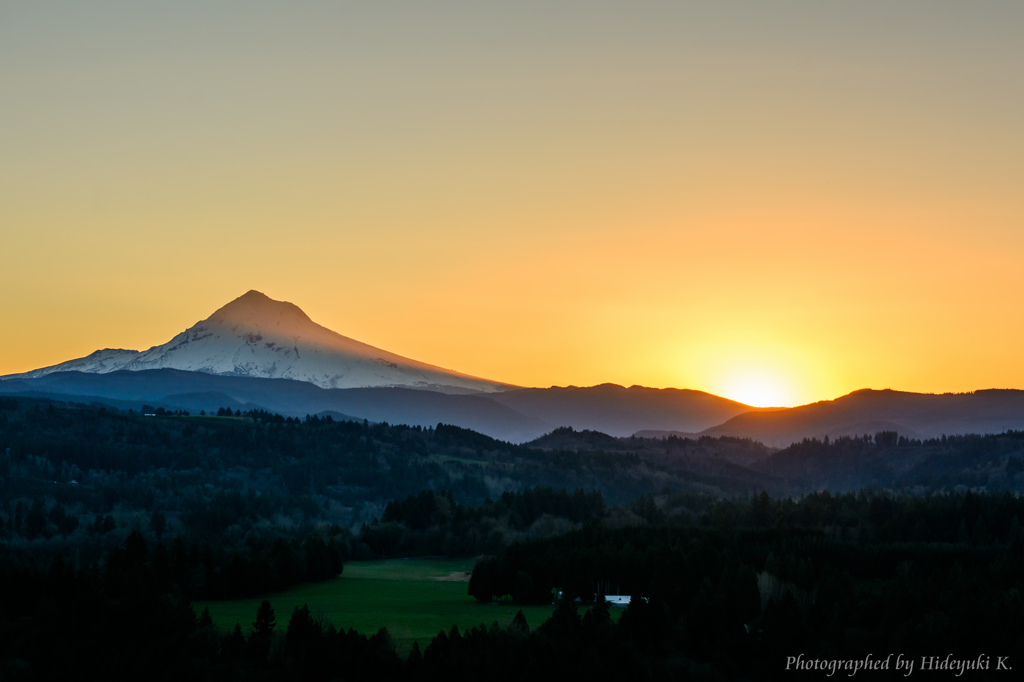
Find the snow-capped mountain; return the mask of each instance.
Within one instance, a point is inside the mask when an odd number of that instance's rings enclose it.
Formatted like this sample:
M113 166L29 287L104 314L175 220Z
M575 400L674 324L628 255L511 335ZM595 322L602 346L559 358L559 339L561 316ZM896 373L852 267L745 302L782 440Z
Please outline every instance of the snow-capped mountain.
M76 371L101 374L122 370L174 369L220 375L289 379L308 382L323 388L403 387L455 392L471 391L494 392L509 389L513 386L474 377L400 356L341 335L313 322L301 309L293 304L274 300L252 289L165 343L142 352L119 349L98 350L88 356L14 376L22 378L36 378L57 372Z

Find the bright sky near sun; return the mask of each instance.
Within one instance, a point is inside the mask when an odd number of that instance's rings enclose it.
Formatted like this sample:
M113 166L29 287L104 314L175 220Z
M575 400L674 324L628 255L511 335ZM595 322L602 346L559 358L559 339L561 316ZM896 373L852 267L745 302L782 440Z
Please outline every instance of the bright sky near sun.
M1024 386L1024 39L1024 2L1007 1L665 1L367 2L182 0L162 3L69 1L0 3L0 374L28 371L108 347L146 348L161 343L250 288L295 304L335 331L396 353L471 374L528 386L613 383L701 389L753 404L801 404L868 387L933 392Z

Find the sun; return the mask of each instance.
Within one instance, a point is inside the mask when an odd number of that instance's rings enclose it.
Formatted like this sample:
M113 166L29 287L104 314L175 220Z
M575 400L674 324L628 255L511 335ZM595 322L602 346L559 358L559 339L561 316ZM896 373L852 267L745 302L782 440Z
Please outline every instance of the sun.
M769 332L726 330L717 335L700 340L701 346L681 355L682 383L753 407L791 407L809 402L822 392L822 385L832 379L832 370L818 349Z
M775 373L767 370L745 370L731 375L723 383L721 394L725 397L755 407L778 407L792 405L792 392L787 382Z

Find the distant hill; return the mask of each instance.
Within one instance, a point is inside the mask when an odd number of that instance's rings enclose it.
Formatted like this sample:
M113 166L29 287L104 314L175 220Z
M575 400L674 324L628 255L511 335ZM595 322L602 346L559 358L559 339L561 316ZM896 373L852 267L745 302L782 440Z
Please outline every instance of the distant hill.
M793 408L756 409L699 391L605 385L583 388L521 389L498 393L453 393L397 387L325 389L297 380L227 376L167 369L103 373L57 372L34 378L8 377L0 381L0 394L48 397L87 403L103 402L122 409L143 404L195 412L226 407L237 409L263 409L289 416L326 413L395 424L431 426L441 423L462 426L504 441L519 443L535 440L559 427L570 427L577 432L592 431L619 437L635 435L648 438L722 436L751 439L779 449L806 438L853 436L891 430L911 439L970 433L984 434L1024 429L1024 390L985 390L967 394L930 395L892 391L861 390L837 399Z
M121 370L107 373L57 372L35 377L8 377L0 382L0 393L30 395L85 402L106 401L120 409L143 402L168 409L215 410L220 406L246 409L259 408L294 417L329 412L372 421L427 426L445 423L469 428L502 440L521 442L533 440L561 426L626 436L649 425L704 428L749 407L701 392L607 385L585 388L524 389L505 393L477 393L455 394L399 387L325 389L297 380L228 376L168 369L131 371Z
M703 430L702 435L752 438L771 446L783 447L806 438L853 436L884 431L895 431L909 438L925 438L968 433L985 434L1024 429L1024 391L1004 389L981 390L962 394L924 394L885 390L863 389L835 399L782 410L748 412L734 417L717 426Z
M701 431L742 413L758 409L701 391L674 388L658 389L639 386L624 387L616 384L602 384L594 387L563 387L516 389L490 395L491 399L524 414L557 426L571 426L578 430L593 430L616 436L629 436L640 430Z
M537 437L554 427L489 400L484 394L449 394L436 391L391 387L324 389L307 382L293 380L227 376L167 369L99 373L61 372L37 377L0 380L0 393L55 398L89 403L108 401L121 409L135 404L136 410L143 402L159 407L209 412L223 406L245 409L262 409L288 416L301 416L326 412L379 422L427 426L443 423L457 424L504 440L520 442Z
M603 451L607 452L624 451L628 450L628 445L622 440L597 431L587 430L577 431L570 427L561 427L551 432L525 444L528 447L551 450Z

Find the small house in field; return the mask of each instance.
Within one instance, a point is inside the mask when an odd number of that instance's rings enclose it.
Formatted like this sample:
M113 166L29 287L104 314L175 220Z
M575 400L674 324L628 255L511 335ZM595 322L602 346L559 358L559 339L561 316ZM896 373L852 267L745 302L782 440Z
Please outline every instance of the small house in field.
M604 601L610 605L608 606L624 608L630 604L631 599L631 595L604 595ZM556 602L561 600L563 597L563 591L558 591L556 595ZM581 598L577 597L575 601L579 603L584 603Z
M610 606L624 608L628 606L631 600L631 595L605 595L604 599Z

